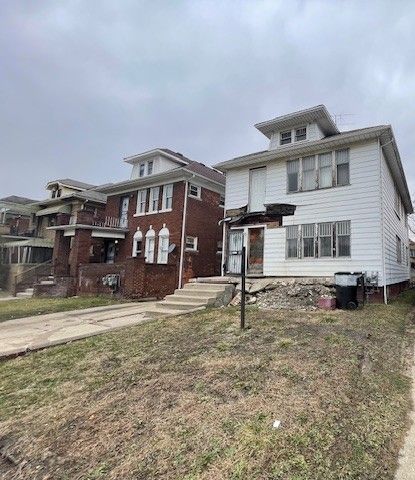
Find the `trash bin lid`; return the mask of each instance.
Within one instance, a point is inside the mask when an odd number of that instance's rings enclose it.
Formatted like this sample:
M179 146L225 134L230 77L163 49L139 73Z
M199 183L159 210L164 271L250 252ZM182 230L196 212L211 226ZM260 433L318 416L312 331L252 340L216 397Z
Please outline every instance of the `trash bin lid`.
M336 285L343 286L356 286L357 284L357 280L362 276L362 272L338 272L334 274L335 277L335 281Z

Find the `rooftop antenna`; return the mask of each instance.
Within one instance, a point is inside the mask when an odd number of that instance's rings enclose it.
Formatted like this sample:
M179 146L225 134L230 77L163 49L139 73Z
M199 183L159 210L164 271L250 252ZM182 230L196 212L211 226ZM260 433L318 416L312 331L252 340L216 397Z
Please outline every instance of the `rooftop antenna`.
M356 122L353 121L349 118L357 115L353 113L338 113L340 114L335 114L331 115L333 119L336 126L347 126L352 125ZM346 120L350 119L349 120L349 121Z

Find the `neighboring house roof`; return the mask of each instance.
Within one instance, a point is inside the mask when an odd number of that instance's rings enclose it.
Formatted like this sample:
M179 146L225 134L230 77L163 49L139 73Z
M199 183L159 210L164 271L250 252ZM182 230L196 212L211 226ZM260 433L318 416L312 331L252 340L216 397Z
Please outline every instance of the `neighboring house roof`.
M217 170L204 164L190 159L182 154L166 148L157 148L146 152L125 158L124 161L131 164L135 164L146 159L151 158L158 154L176 161L180 165L175 168L158 173L116 183L99 186L95 190L111 194L115 194L141 187L145 187L165 181L177 181L183 177L189 180L193 177L198 177L214 184L219 184L219 188L223 188L225 184L225 178L223 174Z
M13 195L1 198L0 197L0 202L14 203L16 204L25 205L37 202L37 200L30 199L25 197L15 196L17 195Z
M99 203L106 204L106 196L103 192L99 192L95 190L84 190L79 192L75 192L65 195L51 199L46 199L42 201L37 202L36 205L40 206L41 208L46 206L69 202L73 200L79 200L90 201L95 203Z
M310 108L280 116L270 120L258 123L254 125L259 131L269 138L270 138L274 132L298 126L303 123L305 124L315 122L318 124L322 132L326 135L334 135L340 133L330 114L324 105L319 105Z
M64 186L65 186L77 189L84 190L95 188L95 185L90 184L76 180L67 178L65 179L61 179L53 180L48 182L46 187L48 188L50 186L58 183Z
M278 159L287 159L299 156L318 153L325 149L339 148L347 146L351 144L363 141L379 139L392 174L401 194L406 209L408 213L413 213L413 207L401 160L391 125L380 125L376 126L342 132L318 140L303 142L300 144L291 144L275 149L265 150L234 158L215 165L214 167L223 172L235 168L259 164L263 164Z

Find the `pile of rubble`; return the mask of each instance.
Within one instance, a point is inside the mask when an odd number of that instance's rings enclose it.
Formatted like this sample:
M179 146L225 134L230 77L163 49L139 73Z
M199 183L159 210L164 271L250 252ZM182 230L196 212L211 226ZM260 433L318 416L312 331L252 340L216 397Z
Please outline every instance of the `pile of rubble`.
M247 304L257 304L260 308L279 309L316 310L318 301L322 297L331 297L335 296L335 290L333 284L333 279L297 278L299 279L247 279L246 286L246 298ZM232 305L236 305L240 304L241 296L241 286L239 283L236 288L237 293L231 303Z

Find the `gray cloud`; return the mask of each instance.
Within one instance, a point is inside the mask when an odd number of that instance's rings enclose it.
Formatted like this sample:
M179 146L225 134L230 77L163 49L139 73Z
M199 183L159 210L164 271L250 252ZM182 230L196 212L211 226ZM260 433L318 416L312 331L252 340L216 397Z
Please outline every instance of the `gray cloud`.
M265 148L267 139L253 128L253 123L301 108L324 103L332 113L354 114L343 117L342 130L376 124L391 123L395 132L411 189L415 192L415 167L411 146L414 137L415 69L415 3L411 1L283 1L215 1L94 1L40 2L4 0L0 7L0 191L1 195L16 194L42 198L45 181L60 177L71 177L94 183L102 183L129 178L129 167L122 164L121 157L158 146L167 146L208 164Z

